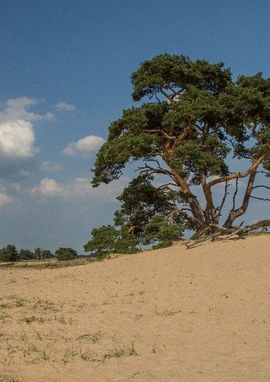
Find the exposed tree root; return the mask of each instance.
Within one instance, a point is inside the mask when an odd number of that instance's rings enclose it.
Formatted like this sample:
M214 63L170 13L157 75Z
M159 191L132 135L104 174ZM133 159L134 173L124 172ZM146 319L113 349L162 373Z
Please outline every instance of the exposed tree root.
M256 223L243 227L238 227L226 228L219 226L215 224L211 224L198 234L195 239L188 242L186 244L187 249L192 248L206 241L223 240L231 240L242 239L253 233L254 234L269 232L267 227L270 227L270 220L263 220Z

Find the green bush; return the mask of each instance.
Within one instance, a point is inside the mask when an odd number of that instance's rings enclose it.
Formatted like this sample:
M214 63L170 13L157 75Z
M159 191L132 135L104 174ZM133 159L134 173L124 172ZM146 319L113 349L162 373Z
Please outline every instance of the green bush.
M5 247L1 249L0 250L0 262L15 262L17 259L18 261L18 253L15 245L12 245L10 244Z
M56 256L59 261L71 260L77 258L78 256L77 252L73 249L72 248L68 248L60 247L55 253Z
M18 260L30 260L35 258L35 256L33 252L27 249L21 249L19 252L18 256Z

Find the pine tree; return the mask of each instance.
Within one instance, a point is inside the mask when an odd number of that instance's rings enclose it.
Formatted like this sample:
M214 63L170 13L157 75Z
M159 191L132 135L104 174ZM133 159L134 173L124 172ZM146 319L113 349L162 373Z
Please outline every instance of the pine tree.
M96 187L103 183L107 184L121 176L123 170L132 161L137 161L138 177L132 180L119 199L122 203L121 208L115 215L115 227L109 227L114 230L108 250L115 251L118 244L123 240L127 243L122 248L134 250L142 245L166 245L181 237L185 229L193 230L197 236L209 226L231 228L235 226L238 218L245 214L252 198L268 200L253 192L269 188L265 183L255 185L256 176L260 172L269 177L270 169L270 79L264 79L261 73L251 76L240 76L233 82L230 69L224 67L224 63L210 64L204 60L193 61L185 56L163 54L142 63L138 70L132 74L133 100L139 102L139 106L124 110L121 118L110 124L108 138L97 155L92 183ZM93 230L94 239L99 236L99 245L108 232L103 228ZM238 197L240 179L245 180L242 201ZM90 241L84 249L94 251L94 241ZM216 192L217 186L223 185L224 192L222 196ZM231 197L231 206L229 210L224 207ZM235 190L229 194L229 186Z

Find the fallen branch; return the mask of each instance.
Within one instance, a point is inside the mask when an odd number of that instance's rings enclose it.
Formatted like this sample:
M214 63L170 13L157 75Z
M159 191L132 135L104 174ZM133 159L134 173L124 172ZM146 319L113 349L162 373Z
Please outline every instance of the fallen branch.
M242 227L237 227L227 228L219 226L215 224L211 224L202 231L195 239L190 241L186 244L186 248L189 249L194 247L206 241L223 240L228 239L226 240L243 239L252 232L259 231L257 230L262 229L262 232L268 232L267 229L270 225L270 220L264 220L253 224Z

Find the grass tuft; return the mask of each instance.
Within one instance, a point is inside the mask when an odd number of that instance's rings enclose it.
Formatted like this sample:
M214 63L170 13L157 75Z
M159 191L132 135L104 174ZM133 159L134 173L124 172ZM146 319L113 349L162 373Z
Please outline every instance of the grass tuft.
M118 344L114 343L113 342L114 348L103 356L103 361L107 359L116 358L118 358L124 356L137 356L138 354L134 347L134 343L132 342L130 345L126 346L119 346Z
M88 341L92 343L96 343L100 341L103 336L103 335L99 330L98 332L90 333L83 334L76 338L78 339L75 340L82 341Z
M0 375L0 382L18 382L20 381L16 378L18 377L8 375Z

